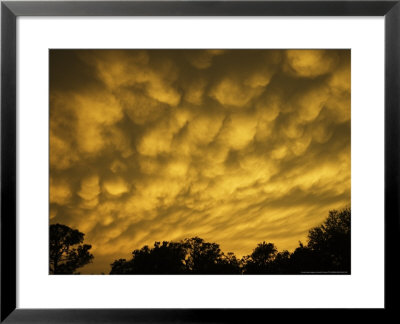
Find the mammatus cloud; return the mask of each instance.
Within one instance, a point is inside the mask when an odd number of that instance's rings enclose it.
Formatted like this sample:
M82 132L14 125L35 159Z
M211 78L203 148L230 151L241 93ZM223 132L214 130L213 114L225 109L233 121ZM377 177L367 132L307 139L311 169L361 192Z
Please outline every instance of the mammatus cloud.
M328 210L350 204L350 50L51 50L50 56L50 223L62 223L86 233L85 242L93 245L94 262L82 269L82 273L108 273L112 262L118 258L129 258L132 251L154 241L175 240L196 236L220 244L223 251L232 251L239 257L249 253L261 241L274 242L279 249L294 249L300 240L305 240L308 230L326 218Z

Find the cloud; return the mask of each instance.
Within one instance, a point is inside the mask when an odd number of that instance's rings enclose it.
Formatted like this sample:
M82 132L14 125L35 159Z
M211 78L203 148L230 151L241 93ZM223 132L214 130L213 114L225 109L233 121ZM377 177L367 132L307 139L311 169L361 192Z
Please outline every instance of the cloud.
M142 88L148 96L160 102L175 106L180 102L181 97L178 91L172 86L171 82L174 81L175 69L174 65L171 61L165 60L163 66L154 65L150 65L150 61L149 54L145 51L134 51L112 50L110 51L105 51L99 55L93 52L86 52L86 60L91 62L95 66L100 79L103 80L110 89L118 89L122 87L131 87Z
M246 114L231 114L227 119L223 128L220 132L218 139L228 146L233 149L238 150L245 148L253 139L255 135L256 131L257 123L257 119L254 115Z
M351 187L350 154L350 101L351 94L350 51L345 50L53 50L51 55L50 106L50 221L63 223L85 233L85 242L93 245L94 263L82 269L83 273L108 273L110 263L121 257L129 258L132 251L154 241L175 240L196 236L219 243L224 251L231 251L240 256L249 254L260 241L272 241L281 249L294 249L300 240L305 241L308 230L322 221L327 215L328 210L350 204Z
M139 143L137 147L137 151L141 154L147 156L155 156L159 154L165 154L171 151L171 146L174 135L176 135L186 122L186 117L179 115L172 115L172 117L167 115L165 119L154 125L145 132Z
M81 206L83 208L91 209L97 206L99 201L98 198L99 193L100 194L99 178L97 175L93 175L89 177L87 177L82 179L80 189L77 193L79 197L83 199Z
M77 95L72 103L77 117L77 141L80 151L86 153L94 153L100 151L105 146L106 140L103 135L103 131L117 122L122 118L122 110L117 100L112 96L103 96L99 95L93 96L81 96Z
M335 65L337 57L336 58L337 52L333 51L325 50L290 50L286 51L287 62L291 69L293 69L295 74L302 77L314 77L328 73L332 70Z
M50 178L50 203L56 203L54 204L64 205L68 203L72 195L72 194L71 190L67 182L61 181L56 181L52 179L54 178Z
M114 196L119 196L129 191L129 187L127 183L120 177L114 177L104 181L103 185L107 193Z
M193 80L185 87L184 98L187 102L193 104L198 105L202 104L206 86L206 82L205 79L196 79L194 80Z
M252 86L249 87L243 84L238 80L227 77L219 82L210 92L210 96L217 100L221 105L231 106L239 108L243 108L247 104L249 103L251 99L261 93L262 89L255 88ZM247 81L247 85L249 83L253 86L255 81Z
M50 129L50 152L51 150L50 159L50 164L53 169L67 169L73 165L78 159L77 153L74 150L72 146L68 141L63 139L59 137Z
M187 59L195 68L200 69L206 69L210 67L212 65L213 57L217 55L222 55L224 52L224 50L205 50L201 51L186 51L186 55Z

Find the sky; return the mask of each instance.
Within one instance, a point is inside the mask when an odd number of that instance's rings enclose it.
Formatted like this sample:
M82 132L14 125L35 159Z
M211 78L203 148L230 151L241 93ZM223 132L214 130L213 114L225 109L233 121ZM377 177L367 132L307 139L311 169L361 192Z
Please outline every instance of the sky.
M257 244L264 241L274 243L279 250L294 250L300 241L306 243L308 230L320 224L328 215L328 210L350 206L351 168L350 50L50 50L50 224L61 223L85 233L85 243L92 245L93 262L77 271L87 274L108 273L114 260L121 258L130 259L132 251L159 241L175 241L196 236L219 244L223 252L234 252L237 257L250 254Z

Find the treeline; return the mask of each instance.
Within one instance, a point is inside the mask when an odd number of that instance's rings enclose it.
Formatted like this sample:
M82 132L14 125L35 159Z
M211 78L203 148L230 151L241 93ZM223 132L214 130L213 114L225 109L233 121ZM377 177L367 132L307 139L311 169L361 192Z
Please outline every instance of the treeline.
M224 253L217 243L207 242L198 237L190 238L177 242L155 242L153 247L145 246L132 252L131 260L122 259L116 260L111 264L110 274L289 274L312 273L350 273L350 245L351 235L350 230L351 208L346 208L341 210L332 210L323 224L310 230L308 234L307 244L303 245L300 241L298 247L292 252L284 250L279 252L273 243L265 242L259 243L250 254L239 259L232 252ZM91 245L83 244L85 234L61 224L52 224L50 228L49 274L78 274L76 270L91 262L94 257L90 252Z
M289 274L312 273L350 273L350 241L351 237L350 230L351 208L346 208L341 210L332 210L323 224L310 230L308 234L308 240L306 246L299 242L299 246L292 252L286 251L279 252L273 243L263 242L257 245L251 254L239 259L231 252L225 254L216 243L206 242L198 237L191 238L176 242L155 242L153 247L145 246L132 252L132 260L120 259L112 262L110 274Z

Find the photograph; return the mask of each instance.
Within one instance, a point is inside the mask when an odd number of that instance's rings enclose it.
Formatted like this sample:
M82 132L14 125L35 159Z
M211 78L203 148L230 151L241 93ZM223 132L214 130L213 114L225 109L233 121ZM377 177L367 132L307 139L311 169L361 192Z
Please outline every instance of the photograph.
M49 49L49 275L351 275L351 49L219 49Z

